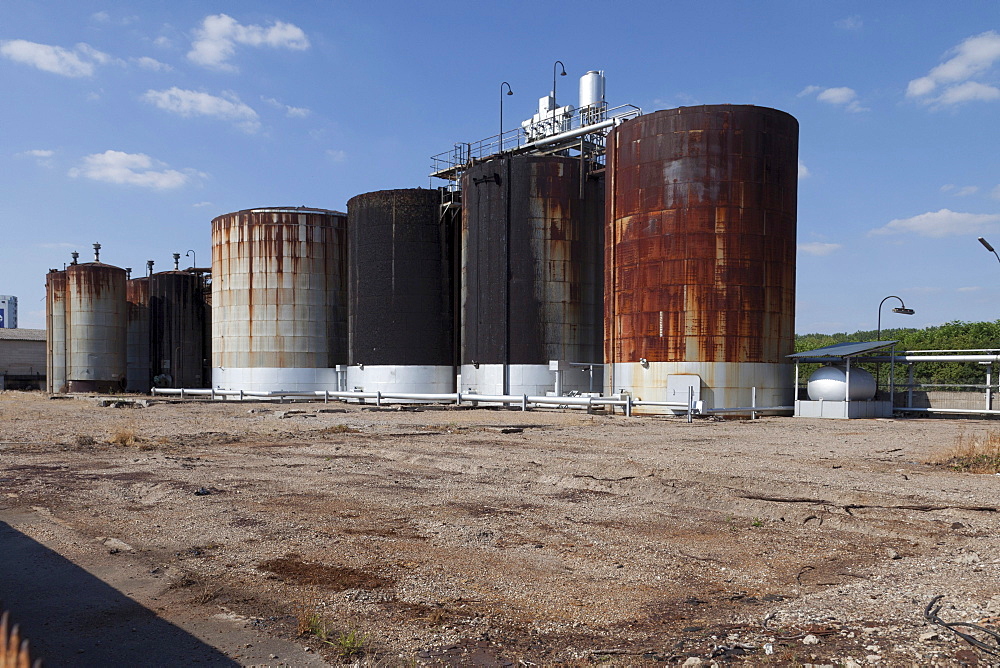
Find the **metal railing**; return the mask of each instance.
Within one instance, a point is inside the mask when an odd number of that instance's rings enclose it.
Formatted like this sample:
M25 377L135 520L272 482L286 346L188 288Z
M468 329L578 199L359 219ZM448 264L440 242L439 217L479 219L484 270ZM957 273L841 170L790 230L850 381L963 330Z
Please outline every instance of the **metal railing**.
M540 151L543 144L546 151L569 149L579 146L581 137L590 140L589 152L597 162L603 161L604 139L613 126L642 114L641 108L628 104L608 109L605 103L575 110L571 116L561 116L552 120L544 119L530 127L530 134L522 126L470 143L456 143L452 149L431 157L431 176L449 180L456 180L462 172L471 165L502 152L521 152ZM562 142L549 142L548 140L568 134L573 135Z

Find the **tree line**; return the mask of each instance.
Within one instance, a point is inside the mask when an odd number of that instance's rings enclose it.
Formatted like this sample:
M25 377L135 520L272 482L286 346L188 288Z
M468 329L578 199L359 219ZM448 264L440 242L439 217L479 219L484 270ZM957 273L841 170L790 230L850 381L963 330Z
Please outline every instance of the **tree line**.
M926 328L882 329L880 339L898 341L895 347L896 352L924 350L970 350L991 349L1000 350L1000 320L987 322L974 322L954 321ZM931 384L984 384L987 370L982 365L972 362L928 362L914 365L914 379L916 383ZM803 352L839 343L875 341L878 333L874 329L851 333L820 334L816 333L795 335L795 352ZM907 374L906 365L896 365L896 383L906 382ZM802 368L803 375L807 376L816 365L811 365L809 369ZM997 382L996 374L1000 369L994 369L993 383ZM887 377L884 371L881 377Z

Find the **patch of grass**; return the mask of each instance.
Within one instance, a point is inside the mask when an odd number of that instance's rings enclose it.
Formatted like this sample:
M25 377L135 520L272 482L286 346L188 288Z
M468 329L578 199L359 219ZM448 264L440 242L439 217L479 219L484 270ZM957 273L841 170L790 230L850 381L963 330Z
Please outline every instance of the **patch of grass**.
M138 432L133 426L118 426L113 431L109 439L109 444L125 447L134 447L138 442Z
M1000 473L1000 431L992 431L985 434L969 436L964 433L960 433L952 446L927 463L941 465L958 472L985 474L993 474Z
M320 430L320 434L326 435L341 434L348 434L361 433L361 431L355 428L345 424L338 424L326 427Z
M753 527L760 527L764 526L764 521L760 518L754 517L751 523L752 528Z
M81 434L74 437L74 444L78 446L90 446L95 445L96 441L93 437L89 435L85 435Z
M314 596L308 601L296 607L296 614L298 625L298 633L300 637L312 637L333 648L341 660L346 661L362 657L366 652L369 636L353 628L346 632L336 630L336 626L322 614L318 610L318 605Z

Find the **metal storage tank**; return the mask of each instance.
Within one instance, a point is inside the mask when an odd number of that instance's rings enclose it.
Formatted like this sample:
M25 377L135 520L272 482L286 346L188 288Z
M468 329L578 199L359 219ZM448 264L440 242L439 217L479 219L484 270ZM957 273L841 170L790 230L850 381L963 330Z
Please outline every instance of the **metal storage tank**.
M604 204L604 186L601 174L589 174L579 159L557 156L522 155L501 157L472 166L462 176L463 203L461 389L488 394L544 395L555 387L555 377L549 361L582 364L600 363L602 323L602 220ZM563 372L562 390L599 391L601 376L586 367L572 366Z
M95 262L71 265L66 269L67 281L67 305L66 328L67 352L67 384L69 392L108 392L125 390L126 381L126 341L127 319L126 296L126 273L124 269L99 262L95 258Z
M454 231L441 216L441 192L417 188L371 192L353 197L348 203L349 265L349 335L350 365L347 370L347 387L374 391L412 393L451 393L455 391L455 330L453 298L458 268L453 258Z
M46 321L47 351L46 388L48 393L62 393L67 391L66 382L66 320L67 278L66 271L53 270L46 275Z
M204 347L205 309L201 278L197 274L176 270L153 274L149 279L149 356L153 384L158 387L179 388L205 388L204 365Z
M127 280L127 391L132 392L148 393L151 387L152 379L150 356L150 280L148 276Z
M309 391L338 388L335 366L347 362L347 272L346 213L301 207L249 209L216 217L212 222L212 386L222 389Z
M605 359L608 389L629 391L637 398L653 401L687 401L686 391L675 391L690 381L707 408L750 406L754 387L757 406L792 406L793 374L785 356L794 352L794 323L798 125L795 117L774 109L744 105L712 105L660 111L625 122L608 136L607 170Z

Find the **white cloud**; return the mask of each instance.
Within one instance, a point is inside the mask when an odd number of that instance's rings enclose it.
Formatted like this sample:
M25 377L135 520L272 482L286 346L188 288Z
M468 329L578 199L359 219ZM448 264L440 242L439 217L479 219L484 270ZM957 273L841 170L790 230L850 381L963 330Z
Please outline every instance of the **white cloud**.
M103 153L93 154L84 157L81 166L72 168L68 173L73 178L86 178L97 181L118 184L132 185L162 190L175 188L185 185L194 177L206 176L193 170L180 171L162 168L167 166L144 154L131 154L119 151L109 150Z
M1000 199L1000 184L996 185L991 191L990 196L995 199Z
M348 157L346 151L340 150L329 149L324 153L335 162L344 162Z
M957 288L957 292L974 292L982 290L981 286L968 286L966 287L961 287Z
M971 195L976 193L980 189L976 186L966 186L959 189L955 192L955 196L962 197Z
M843 247L842 244L819 242L806 242L797 245L798 251L811 255L818 256L825 256L839 250Z
M154 45L161 48L170 48L173 44L172 40L166 36L158 36L153 42Z
M853 15L840 20L835 21L835 27L852 32L859 32L863 27L863 21L859 15Z
M799 97L816 95L816 100L836 106L842 106L848 111L854 113L870 110L862 106L857 98L857 93L852 88L846 87L823 88L819 86L811 85L802 90L798 95Z
M798 162L798 179L800 180L811 176L811 172L803 162L800 159Z
M16 62L29 65L48 72L75 78L93 76L96 65L103 65L113 61L110 56L83 43L77 44L72 51L61 47L20 40L0 41L0 54Z
M1000 88L972 81L968 81L948 88L939 97L935 99L935 103L942 106L957 105L965 102L974 101L988 101L1000 99Z
M23 152L20 155L39 158L48 158L52 157L56 153L52 150L40 149L36 149Z
M163 72L172 71L174 67L150 57L141 57L133 59L133 60L140 68L152 71L158 71Z
M896 219L891 221L883 227L872 230L870 234L877 235L903 233L913 233L920 236L936 238L968 234L977 234L982 232L994 230L1000 222L1000 214L977 214L957 212L946 209L942 209L936 212L929 212L905 219Z
M224 93L224 97L214 96L206 93L173 87L163 91L149 90L142 96L143 100L164 110L184 117L205 116L233 122L238 127L248 133L256 132L260 127L259 117L256 111L244 103L234 93Z
M236 67L227 62L234 55L236 44L257 47L264 46L297 50L304 50L310 47L309 41L304 32L293 24L277 21L268 27L256 25L242 25L226 14L220 14L205 17L200 28L195 31L196 38L187 56L194 63L212 69L227 71L236 71Z
M284 104L273 98L262 97L261 99L275 108L283 110L288 117L299 118L304 118L308 116L313 112L310 109L302 107L296 107Z
M907 88L907 97L914 98L936 106L949 106L977 100L987 101L1000 99L1000 88L970 80L974 77L987 73L1000 58L1000 34L994 31L989 31L978 35L968 38L947 53L951 57L932 69L924 76L911 80ZM943 86L943 92L934 98L929 96L939 88Z
M203 201L201 202L196 203L192 206L195 208L202 208L210 206L212 206L212 203L207 201Z

